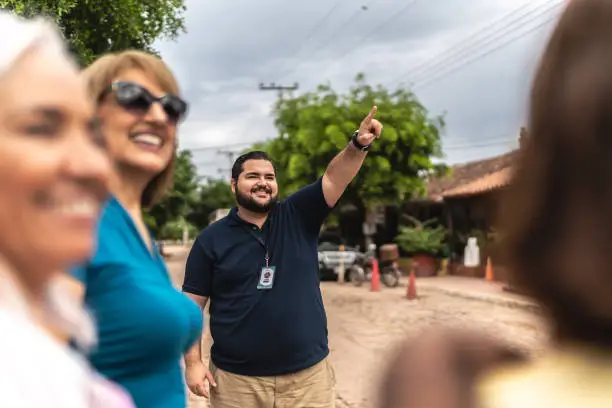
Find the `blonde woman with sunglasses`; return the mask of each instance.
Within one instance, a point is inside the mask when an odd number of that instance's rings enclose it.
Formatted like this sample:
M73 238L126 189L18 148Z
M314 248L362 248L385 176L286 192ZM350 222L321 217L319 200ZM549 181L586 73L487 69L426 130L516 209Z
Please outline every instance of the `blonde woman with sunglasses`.
M198 337L202 324L202 312L192 301L173 287L160 252L144 222L142 210L152 206L162 198L171 184L176 156L177 127L187 112L187 104L181 99L175 78L165 64L155 56L136 50L103 56L84 71L105 138L106 147L113 166L110 179L111 197L107 204L99 226L97 252L88 263L73 270L73 275L83 283L84 301L96 320L99 331L99 345L89 356L92 363L101 373L125 387L130 393L138 408L185 408L186 392L180 363L182 355Z

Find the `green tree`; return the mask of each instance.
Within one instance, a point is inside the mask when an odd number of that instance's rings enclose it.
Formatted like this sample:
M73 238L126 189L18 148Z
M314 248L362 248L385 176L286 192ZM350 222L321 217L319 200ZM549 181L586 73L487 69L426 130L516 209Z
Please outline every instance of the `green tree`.
M186 149L178 153L176 162L173 186L162 201L146 212L145 219L149 227L158 238L162 238L181 239L182 232L177 235L176 231L184 226L191 230L192 228L187 221L187 215L191 213L192 209L196 204L198 200L198 186L199 182L197 174L197 169L192 160L192 153Z
M282 195L286 196L321 176L332 158L347 145L349 137L359 126L360 122L375 104L379 107L376 118L384 124L382 137L375 142L359 174L347 189L342 201L353 203L362 211L374 205L383 204L398 204L410 198L424 193L425 187L424 176L438 169L431 159L441 156L440 137L444 127L443 117L431 115L410 91L402 89L391 92L381 86L373 87L367 84L363 74L356 76L356 84L345 94L338 94L328 85L321 85L314 91L299 96L279 99L275 106L274 113L278 137L262 147L270 153L280 170L277 175Z
M138 49L154 52L152 45L156 39L174 39L185 30L183 13L187 10L183 0L149 0L145 1L123 0L0 0L0 8L4 8L27 17L42 14L54 20L60 27L71 49L78 57L82 64L87 65L97 57L107 52L129 49Z
M198 194L198 199L191 212L187 217L188 221L200 230L204 229L208 224L208 216L214 211L218 209L229 208L233 206L235 202L234 194L231 191L229 183L221 180L208 180L208 182L200 187Z

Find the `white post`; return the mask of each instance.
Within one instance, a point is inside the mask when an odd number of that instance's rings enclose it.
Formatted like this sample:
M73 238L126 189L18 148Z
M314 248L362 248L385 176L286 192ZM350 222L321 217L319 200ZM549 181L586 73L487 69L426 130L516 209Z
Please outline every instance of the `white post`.
M339 245L339 250L341 254L340 260L340 264L338 270L338 283L344 283L345 270L344 259L344 249L345 251L344 245Z
M189 238L189 232L186 224L185 226L184 224L183 229L183 233L182 240L183 246L187 246L187 245Z

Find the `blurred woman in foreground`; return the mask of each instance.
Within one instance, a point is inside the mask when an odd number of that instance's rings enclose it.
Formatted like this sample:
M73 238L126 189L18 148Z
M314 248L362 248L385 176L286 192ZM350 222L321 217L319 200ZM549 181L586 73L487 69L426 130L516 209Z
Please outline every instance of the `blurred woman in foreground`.
M90 346L94 340L93 326L84 312L56 283L58 272L90 256L94 245L94 230L101 205L107 194L106 184L110 167L93 119L93 108L87 99L85 87L78 75L78 68L68 57L59 33L53 26L42 20L25 21L0 11L0 327L0 406L32 408L47 407L77 408L84 407L132 407L129 399L121 392L95 376L84 361L51 334L68 332L84 347Z
M130 393L138 408L184 408L187 402L186 391L180 364L183 354L198 337L202 326L202 314L198 306L173 286L164 262L143 218L143 210L151 207L163 197L171 184L176 160L177 128L187 112L187 105L180 97L176 80L166 65L156 56L137 51L126 51L101 57L85 70L84 74L102 126L108 154L112 162L110 181L111 198L106 206L99 226L97 252L87 264L72 272L83 284L85 305L92 311L99 330L99 345L90 355L91 362L101 373L125 387Z
M498 370L486 378L479 389L484 408L517 407L608 407L612 404L612 2L608 0L571 0L568 4L545 49L532 87L529 116L529 136L516 170L514 184L502 206L501 221L506 235L505 244L517 283L540 303L550 318L554 348L543 358L528 365Z
M512 185L502 203L500 220L511 269L519 287L539 302L549 319L552 330L553 347L542 357L529 362L507 364L513 358L497 357L477 366L474 358L446 358L445 350L457 346L456 334L451 331L437 335L439 347L429 346L430 359L416 353L426 347L421 340L409 343L402 349L403 361L396 360L384 381L395 386L388 390L394 397L383 397L381 407L421 407L436 408L467 407L490 408L600 408L612 406L612 0L570 0L545 49L532 86L529 111L528 138L521 150ZM442 387L418 387L425 382L400 380L399 372L405 378L417 378L421 371L442 376L448 381ZM469 342L473 356L487 350L508 349L496 340L476 348L479 333L471 333ZM436 401L427 405L417 405L414 401ZM446 399L435 398L446 395Z

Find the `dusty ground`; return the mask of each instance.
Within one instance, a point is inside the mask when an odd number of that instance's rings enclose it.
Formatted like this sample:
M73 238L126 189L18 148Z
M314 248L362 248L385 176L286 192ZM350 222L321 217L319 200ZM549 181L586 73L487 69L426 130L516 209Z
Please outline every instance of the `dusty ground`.
M365 287L357 288L332 282L323 282L322 288L328 319L331 358L335 367L337 379L338 407L364 408L373 406L380 371L386 362L386 357L397 341L408 335L418 333L419 329L433 325L472 326L477 327L514 343L521 348L537 352L544 346L545 330L537 317L529 312L475 300L463 299L440 293L426 292L416 301L409 301L404 298L405 288L385 289L377 293L372 293ZM177 258L168 263L175 282L182 282L184 260ZM192 397L190 408L202 408L208 406L205 401ZM207 335L205 350L209 348L210 339Z

